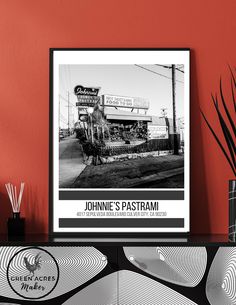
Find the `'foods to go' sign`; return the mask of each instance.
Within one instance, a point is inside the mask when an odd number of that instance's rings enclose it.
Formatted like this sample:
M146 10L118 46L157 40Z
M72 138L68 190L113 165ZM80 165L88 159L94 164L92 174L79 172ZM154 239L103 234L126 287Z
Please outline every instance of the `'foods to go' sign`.
M103 95L103 100L104 106L109 106L127 108L131 108L148 109L149 107L149 101L145 99L136 97L114 96L116 95Z

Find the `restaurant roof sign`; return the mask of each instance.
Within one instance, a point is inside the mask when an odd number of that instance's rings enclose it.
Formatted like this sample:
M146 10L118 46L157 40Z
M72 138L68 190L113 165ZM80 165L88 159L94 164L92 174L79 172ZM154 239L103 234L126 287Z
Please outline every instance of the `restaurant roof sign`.
M95 106L95 104L99 102L100 98L99 96L93 96L79 95L78 97L77 95L78 102L76 102L76 106L93 106L91 107Z
M78 85L74 88L74 92L76 96L97 96L99 92L100 88L101 87L83 87L82 85Z
M121 96L111 95L105 94L107 95L102 95L103 101L103 105L106 106L128 108L147 109L149 109L149 101L146 99L138 97L133 97Z

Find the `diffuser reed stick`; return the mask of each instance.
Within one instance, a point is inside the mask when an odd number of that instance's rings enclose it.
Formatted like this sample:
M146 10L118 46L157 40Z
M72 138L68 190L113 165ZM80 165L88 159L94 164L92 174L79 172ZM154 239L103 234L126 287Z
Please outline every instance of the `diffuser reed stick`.
M10 183L5 184L6 189L11 203L13 213L20 213L20 210L24 188L25 183L23 182L21 182L20 189L19 197L17 194L17 190L16 186L14 186Z

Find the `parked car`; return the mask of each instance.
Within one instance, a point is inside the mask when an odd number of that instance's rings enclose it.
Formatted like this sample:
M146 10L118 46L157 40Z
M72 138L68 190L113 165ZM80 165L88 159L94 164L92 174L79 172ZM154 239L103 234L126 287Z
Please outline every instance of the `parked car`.
M59 134L59 140L63 140L62 139L71 135L71 132L67 130L69 129L60 129Z
M63 139L64 138L64 134L63 130L60 130L59 133L59 141Z

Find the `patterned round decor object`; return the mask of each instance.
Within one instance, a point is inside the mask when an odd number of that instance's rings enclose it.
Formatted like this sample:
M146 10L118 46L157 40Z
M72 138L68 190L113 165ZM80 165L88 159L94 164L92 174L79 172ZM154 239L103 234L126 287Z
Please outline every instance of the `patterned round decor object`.
M168 305L172 304L179 305L197 305L195 303L179 293L149 278L137 273L131 271L124 270L115 272L98 280L82 290L66 301L63 305L118 305Z
M206 293L208 300L211 305L236 305L236 247L220 247L211 265L207 280L206 287Z
M60 296L80 286L90 280L103 270L107 264L107 260L104 260L104 255L94 247L58 247L0 247L0 255L1 259L0 270L0 295L5 297L23 300L24 299L45 300Z
M54 290L58 283L59 277L59 268L57 263L55 259L49 252L44 249L36 247L30 247L19 251L12 256L7 267L7 277L8 283L11 288L17 295L26 299L32 299L34 300L43 298L50 294Z
M188 287L194 287L198 285L204 276L207 264L207 252L205 247L123 247L127 259L134 265L143 271L156 277L175 284Z

